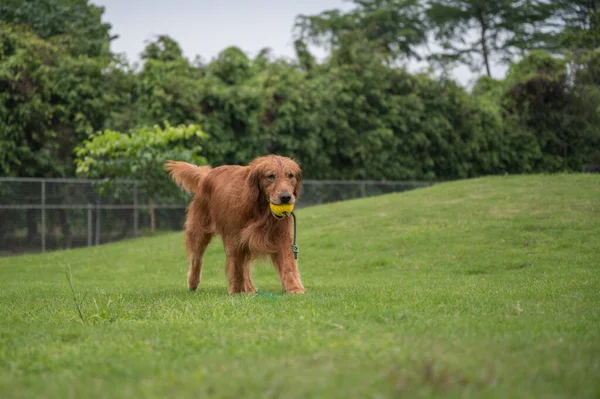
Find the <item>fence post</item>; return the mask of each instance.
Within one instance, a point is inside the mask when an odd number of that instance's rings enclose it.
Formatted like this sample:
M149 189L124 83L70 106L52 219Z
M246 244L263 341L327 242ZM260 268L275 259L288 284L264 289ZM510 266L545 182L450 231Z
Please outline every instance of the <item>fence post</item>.
M133 219L134 237L138 236L139 223L138 206L138 184L134 182L133 199Z
M366 191L366 184L367 183L363 182L361 184L361 195L363 198L367 196Z
M100 221L101 223L100 206L100 201L101 200L97 199L96 208L96 224L95 245L99 245L100 243L100 238L101 226Z
M42 248L42 252L46 252L46 215L45 211L46 201L46 188L45 181L42 181L41 184L41 236Z
M92 224L92 204L88 202L87 207L87 236L87 244L88 246L92 246L93 225Z

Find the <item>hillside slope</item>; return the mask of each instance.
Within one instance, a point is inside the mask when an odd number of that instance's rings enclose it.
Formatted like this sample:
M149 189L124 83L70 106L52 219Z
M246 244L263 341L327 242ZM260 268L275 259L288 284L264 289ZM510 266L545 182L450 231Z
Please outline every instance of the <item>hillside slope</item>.
M0 259L0 397L124 397L324 397L335 398L403 396L412 397L450 396L473 397L597 397L600 393L600 247L600 177L585 175L494 177L447 183L424 189L298 210L300 268L307 292L306 296L283 296L273 267L262 262L255 267L254 284L269 295L228 297L226 285L223 250L218 239L209 247L199 291L191 294L184 288L187 269L182 232L83 249ZM73 295L64 271L72 273Z

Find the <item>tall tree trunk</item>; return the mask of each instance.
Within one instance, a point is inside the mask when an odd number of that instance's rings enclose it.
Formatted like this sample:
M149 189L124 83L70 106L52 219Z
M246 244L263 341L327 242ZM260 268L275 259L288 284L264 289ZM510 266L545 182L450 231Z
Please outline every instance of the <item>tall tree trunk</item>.
M151 223L151 230L153 234L155 231L155 211L153 202L151 197L148 198L148 199Z
M486 69L488 77L492 77L489 62L489 51L487 45L487 41L486 37L487 31L487 25L484 16L480 13L478 17L481 29L481 47L482 55Z

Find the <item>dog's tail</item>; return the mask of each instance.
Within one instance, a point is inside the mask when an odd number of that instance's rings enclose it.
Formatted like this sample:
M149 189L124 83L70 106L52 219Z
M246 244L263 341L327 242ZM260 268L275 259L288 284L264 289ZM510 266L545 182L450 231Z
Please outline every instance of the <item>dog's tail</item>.
M190 193L196 192L203 177L210 171L211 167L209 166L197 166L189 163L169 160L164 165L165 170L169 171L172 179L185 190Z

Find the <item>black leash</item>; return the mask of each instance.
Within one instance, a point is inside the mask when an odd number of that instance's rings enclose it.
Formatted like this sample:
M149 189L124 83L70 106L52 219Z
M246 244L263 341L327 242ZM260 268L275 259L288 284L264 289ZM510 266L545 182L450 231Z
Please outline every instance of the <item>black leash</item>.
M296 217L294 212L291 213L294 223L294 232L293 237L292 252L294 253L294 257L297 261L298 257L299 249L297 245L296 244Z

